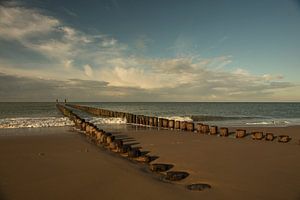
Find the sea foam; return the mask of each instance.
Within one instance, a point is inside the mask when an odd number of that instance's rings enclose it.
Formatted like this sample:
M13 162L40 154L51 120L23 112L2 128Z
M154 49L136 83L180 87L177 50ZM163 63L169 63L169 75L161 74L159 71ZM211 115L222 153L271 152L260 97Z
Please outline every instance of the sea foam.
M186 121L190 122L194 120L190 118L192 117L175 116L170 116L168 117L163 117L161 118L165 118L169 120L182 121Z
M126 119L124 118L115 118L109 117L105 118L97 117L92 117L90 118L86 118L86 120L94 124L126 124Z
M68 119L69 118L63 117L38 117L32 118L22 117L20 118L10 118L0 119L0 128L29 128L48 127L55 127L64 126L73 125L73 122Z

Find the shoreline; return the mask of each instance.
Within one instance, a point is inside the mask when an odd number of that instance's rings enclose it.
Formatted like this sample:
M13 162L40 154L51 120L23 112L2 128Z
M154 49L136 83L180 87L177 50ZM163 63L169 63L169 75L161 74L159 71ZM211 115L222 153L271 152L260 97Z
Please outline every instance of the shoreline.
M140 190L144 195L138 197L152 200L148 184L155 184L155 191L160 191L160 198L179 199L178 197L192 199L200 198L211 199L298 199L300 195L297 189L300 184L300 176L298 172L300 165L299 145L295 145L293 140L286 144L281 144L276 141L271 142L263 141L253 141L249 138L237 139L198 134L184 131L164 130L155 130L150 128L127 125L107 125L102 128L116 136L125 136L131 138L131 143L137 143L133 146L141 147L150 154L159 157L152 163L165 163L174 164L173 170L182 170L191 173L189 177L182 181L170 184L163 182L154 174L148 173L146 169L117 155L109 151L100 148L90 143L82 136L70 127L38 128L7 129L6 134L0 128L1 160L9 161L13 166L17 163L34 168L40 156L29 153L36 159L28 160L21 156L27 155L19 145L28 140L31 149L37 151L40 146L40 140L46 143L43 159L52 154L56 156L49 158L49 166L54 166L64 164L64 168L56 168L52 175L60 174L62 169L74 166L69 162L60 161L60 149L52 149L59 144L65 146L74 147L74 143L88 146L88 153L84 148L78 151L68 150L67 156L72 159L73 164L79 162L81 158L85 163L80 163L78 167L85 168L99 161L99 157L106 157L105 163L110 166L105 174L106 178L116 180L112 185L109 180L105 186L113 191L117 189L126 193L132 186L119 185L119 181L128 170L133 170L138 174L128 175L130 180L132 176L138 179L144 179L136 184L141 185ZM80 171L76 179L83 179L87 182L78 183L76 192L78 196L88 192L93 200L98 194L93 190L84 186L91 184L87 177L94 181L93 187L98 188L99 193L107 198L106 191L102 187L104 183L99 183L94 179L95 172L87 170L83 175ZM24 175L22 171L8 172L14 170L1 164L2 177L6 177L8 182L12 180L19 182ZM185 190L185 184L200 183L210 183L213 188L199 192ZM14 194L17 199L23 195L21 191L16 190L16 184L12 183L10 187L3 187L2 181L0 191L7 196ZM288 131L293 139L298 137L300 126L278 128L267 128L279 133ZM49 195L48 190L39 185L31 184L26 189L34 191L39 189L42 196L47 199L44 195ZM76 180L55 176L56 180L51 181L67 184ZM71 196L76 199L70 188L63 188L55 198L62 199L59 195L66 192ZM43 176L47 177L46 165L37 170L43 170ZM120 171L123 176L115 177L114 170ZM137 197L133 196L122 195L118 197L127 199ZM111 169L111 163L118 162L116 169ZM27 169L33 174L37 169ZM267 127L256 127L253 129L261 129ZM100 172L102 164L98 163ZM9 135L8 132L19 134ZM75 158L80 153L82 157ZM32 178L27 175L27 181ZM281 191L273 189L280 187ZM254 165L259 167L253 169ZM84 187L83 191L78 189Z

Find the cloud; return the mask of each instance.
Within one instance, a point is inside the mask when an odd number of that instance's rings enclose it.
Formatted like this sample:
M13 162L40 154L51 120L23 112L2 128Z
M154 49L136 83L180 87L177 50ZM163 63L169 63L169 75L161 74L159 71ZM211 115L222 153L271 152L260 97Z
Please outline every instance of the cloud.
M92 101L96 100L117 101L208 101L269 100L283 98L287 91L291 91L298 86L290 82L285 81L283 76L270 74L256 75L242 68L226 70L226 66L231 64L235 58L229 55L224 55L208 58L204 58L194 54L167 58L152 58L140 55L141 51L147 48L148 38L143 38L132 46L140 50L135 54L128 44L121 43L114 37L104 34L89 34L65 25L61 20L44 14L41 10L29 8L17 4L13 5L0 5L0 40L10 41L12 43L17 43L26 50L45 58L45 62L35 63L35 59L21 60L13 62L0 54L0 70L4 73L0 77L0 93L3 101L7 99L30 99L38 101L40 98L50 100L62 96L78 100L87 100ZM175 43L180 46L186 44L186 38L179 38ZM291 99L300 97L290 94Z
M0 102L15 101L55 101L57 98L61 100L66 98L70 100L85 101L136 101L134 100L143 101L147 101L151 94L143 90L127 87L112 87L108 86L106 82L77 79L70 79L62 80L48 79L32 78L20 76L8 75L0 72Z
M13 40L16 39L21 39L25 38L32 37L39 34L46 34L51 31L53 31L53 28L59 25L60 21L55 18L43 15L33 9L29 9L22 7L9 7L0 5L0 37Z
M84 67L84 71L86 76L91 77L93 76L93 70L91 66L87 64L87 65L82 66Z
M65 60L64 63L64 67L68 69L70 69L72 67L73 61L74 60Z
M114 46L117 42L117 40L113 38L105 38L102 42L102 46L105 47L109 47Z

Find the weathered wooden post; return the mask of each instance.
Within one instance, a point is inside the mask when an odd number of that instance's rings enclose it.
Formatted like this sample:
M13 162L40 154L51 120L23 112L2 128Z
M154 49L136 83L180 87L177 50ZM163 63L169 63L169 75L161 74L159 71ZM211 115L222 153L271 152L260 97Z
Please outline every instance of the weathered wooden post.
M158 118L158 126L159 128L163 127L163 118Z
M131 123L130 114L126 113L126 123Z
M140 115L137 115L137 118L136 123L140 125L141 125L141 119Z
M158 118L157 117L153 117L153 125L154 127L158 127Z
M132 115L132 123L135 124L136 124L136 115Z
M266 135L265 140L269 141L273 141L275 138L274 134L272 133L266 133Z
M162 122L163 124L163 128L168 128L168 121L170 120L163 118Z
M154 124L154 118L153 117L149 117L149 126L153 126Z
M228 128L224 127L221 127L220 130L220 136L228 137L227 136L229 135Z
M186 128L186 123L188 122L184 121L180 121L180 130L184 130L185 132Z
M246 136L246 130L242 129L236 129L235 136L235 138L242 138Z
M278 142L285 143L289 142L291 139L288 135L279 135L278 138Z
M145 118L145 116L141 115L141 123L142 125L146 125Z
M175 121L173 120L169 120L168 123L168 128L173 129L174 129Z
M193 133L194 129L194 123L192 122L187 122L186 125L186 130L188 131L192 131Z
M218 127L216 126L210 126L210 135L216 135L218 132Z
M175 129L180 129L180 121L175 121Z
M261 140L265 137L264 136L263 132L261 132L255 131L257 132L252 132L251 136L253 140Z
M201 133L206 134L210 133L209 132L209 125L205 124L204 123L201 127Z
M144 125L148 126L149 124L149 117L148 116L144 116L145 120L145 124Z
M196 131L199 133L203 132L202 131L202 125L204 124L200 123L197 123L196 126Z

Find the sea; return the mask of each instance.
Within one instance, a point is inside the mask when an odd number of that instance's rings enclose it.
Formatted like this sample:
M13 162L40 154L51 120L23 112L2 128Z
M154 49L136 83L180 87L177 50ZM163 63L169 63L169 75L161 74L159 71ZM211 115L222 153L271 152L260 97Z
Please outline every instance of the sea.
M280 127L300 125L300 103L284 103L232 102L77 102L73 104L77 104L118 111L151 116L164 117L170 119L200 122L206 123L210 125L241 127L256 126ZM26 102L10 103L0 102L0 129L13 128L30 128L45 127L68 126L72 125L71 121L65 117L57 110L55 102ZM82 112L77 111L80 115L89 120L101 124L125 124L127 119L111 118L107 118L92 116Z

